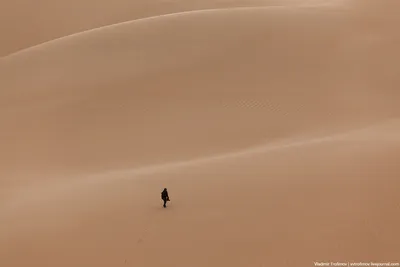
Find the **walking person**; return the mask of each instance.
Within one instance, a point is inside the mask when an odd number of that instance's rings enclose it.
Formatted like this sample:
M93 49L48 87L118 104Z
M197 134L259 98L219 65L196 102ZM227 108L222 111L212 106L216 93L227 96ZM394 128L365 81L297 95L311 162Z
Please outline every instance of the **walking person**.
M167 188L163 188L165 189L161 192L161 198L164 202L163 207L166 208L166 204L169 200L170 201L168 193Z

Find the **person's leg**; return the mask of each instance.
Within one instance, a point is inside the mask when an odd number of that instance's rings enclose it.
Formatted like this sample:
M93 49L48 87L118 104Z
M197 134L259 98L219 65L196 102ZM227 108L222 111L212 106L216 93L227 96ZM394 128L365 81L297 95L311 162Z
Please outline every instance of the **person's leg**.
M164 203L163 207L166 208L167 199L166 201L166 199L162 200L164 201Z

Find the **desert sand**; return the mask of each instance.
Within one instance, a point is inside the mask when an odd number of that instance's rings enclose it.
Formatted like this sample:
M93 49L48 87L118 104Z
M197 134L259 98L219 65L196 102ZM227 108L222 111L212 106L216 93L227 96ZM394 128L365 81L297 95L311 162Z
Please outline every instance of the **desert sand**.
M6 0L0 10L2 42L0 50L0 267L88 267L92 266L185 267L315 266L315 262L400 262L400 163L400 58L399 3L395 0L309 0L163 1L159 0L115 1L70 0L48 1ZM162 206L160 194L165 186L169 189L171 200L165 210Z

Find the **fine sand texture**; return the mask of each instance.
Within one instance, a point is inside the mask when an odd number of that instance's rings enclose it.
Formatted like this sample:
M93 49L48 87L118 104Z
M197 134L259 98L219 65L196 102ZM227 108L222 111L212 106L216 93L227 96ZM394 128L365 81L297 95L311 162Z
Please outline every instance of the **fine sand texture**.
M400 263L400 30L400 2L393 0L230 0L212 1L182 0L48 1L6 0L0 14L1 39L0 52L0 267L156 267L218 267L315 266L315 262L383 262ZM164 187L168 188L171 200L163 209L160 194Z

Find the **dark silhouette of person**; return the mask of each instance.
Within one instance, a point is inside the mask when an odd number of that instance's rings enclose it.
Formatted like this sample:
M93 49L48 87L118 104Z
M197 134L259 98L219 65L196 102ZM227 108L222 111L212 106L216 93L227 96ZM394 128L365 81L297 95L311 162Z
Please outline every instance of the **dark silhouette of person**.
M169 200L170 201L168 193L167 188L163 188L165 189L161 192L161 198L164 202L163 207L166 208L166 204Z

